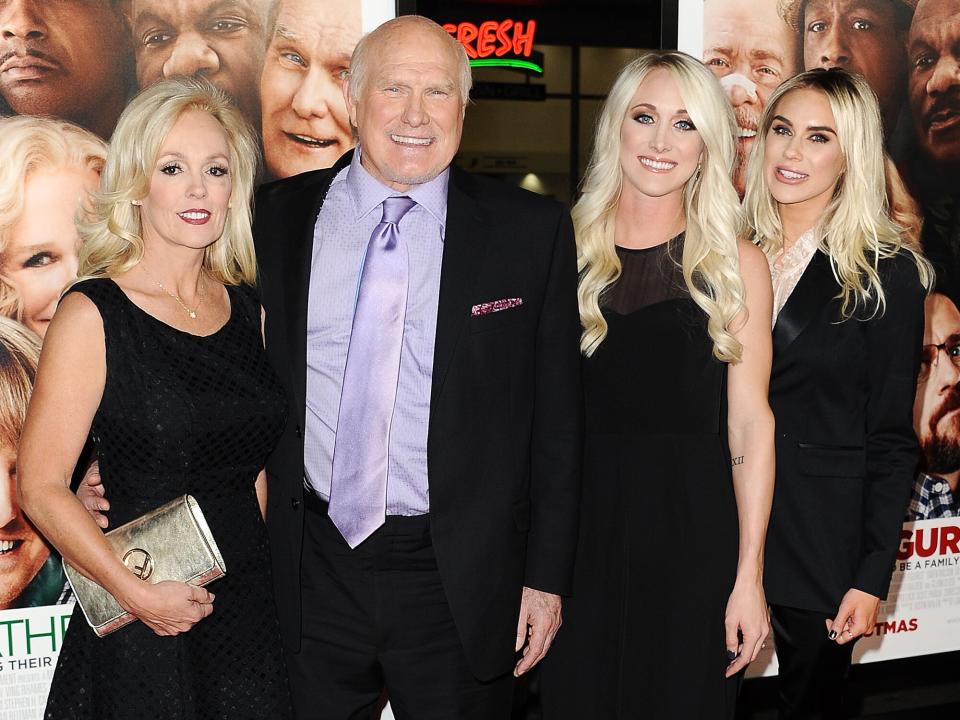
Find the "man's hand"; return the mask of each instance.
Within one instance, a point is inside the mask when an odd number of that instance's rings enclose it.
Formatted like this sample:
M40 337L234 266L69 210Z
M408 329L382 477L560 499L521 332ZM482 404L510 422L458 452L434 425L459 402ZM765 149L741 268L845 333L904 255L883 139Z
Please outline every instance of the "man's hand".
M837 644L842 645L857 638L876 624L880 599L875 596L851 587L843 597L836 616L834 620L825 620L829 639L834 640Z
M77 496L85 508L93 518L99 527L106 529L109 523L108 519L103 513L109 510L110 504L105 495L105 489L100 478L98 461L94 461L88 468L77 489Z
M546 655L555 636L561 625L561 597L557 595L524 587L522 593L521 606L517 631L515 651L519 651L527 641L522 656L514 669L514 676L518 677L531 669Z

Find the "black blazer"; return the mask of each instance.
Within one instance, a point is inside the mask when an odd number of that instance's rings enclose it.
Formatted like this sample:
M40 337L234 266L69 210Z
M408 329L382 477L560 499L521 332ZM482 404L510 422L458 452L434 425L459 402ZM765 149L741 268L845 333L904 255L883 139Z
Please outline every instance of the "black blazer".
M444 588L473 674L484 680L511 669L522 585L559 594L569 594L576 546L582 424L579 367L579 320L576 293L577 271L572 226L567 211L557 202L452 167L442 263L428 439L431 535ZM285 645L296 651L300 642L300 563L304 515L303 431L305 418L307 300L314 224L334 174L351 161L348 153L333 169L314 171L263 186L256 195L254 231L266 319L267 352L287 388L293 410L286 429L267 466L270 483L268 514L278 606ZM473 318L471 308L481 302L521 297L521 306Z
M776 485L766 548L765 583L768 602L834 615L845 592L853 587L885 599L899 543L900 528L918 462L918 445L911 422L924 323L923 306L925 294L912 258L905 251L881 263L879 270L886 298L886 311L871 318L865 310L841 322L840 289L826 254L817 251L779 315L774 330L770 403L776 419Z

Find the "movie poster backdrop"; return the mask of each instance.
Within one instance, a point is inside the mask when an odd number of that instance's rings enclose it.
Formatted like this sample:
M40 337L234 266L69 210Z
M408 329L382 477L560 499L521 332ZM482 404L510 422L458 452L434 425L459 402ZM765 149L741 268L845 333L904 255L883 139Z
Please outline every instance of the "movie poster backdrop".
M395 0L63 0L7 0L0 4L0 127L0 720L32 720L41 717L49 684L73 605L57 554L41 538L18 507L16 491L16 449L42 341L62 288L76 276L78 243L73 217L98 184L108 140L124 107L140 88L172 75L203 75L228 92L263 139L265 180L329 166L354 143L340 91L340 77L361 34L396 15Z
M337 83L359 36L395 14L394 0L60 0L7 0L0 8L0 114L21 118L0 135L0 498L0 720L38 719L72 608L58 559L18 509L16 497L16 445L24 408L15 401L32 383L38 349L61 287L76 274L77 237L71 220L88 192L95 187L105 147L121 111L140 87L174 74L202 74L230 93L264 140L264 178L278 178L329 165L353 143ZM735 107L741 159L749 152L765 100L780 81L805 68L843 66L863 73L881 100L887 146L924 215L923 246L938 269L937 292L927 301L924 358L914 414L923 460L905 523L891 591L874 630L856 646L856 659L868 661L960 649L960 507L957 482L960 477L960 312L957 286L960 264L960 0L680 0L678 46L700 57L715 71ZM44 160L25 173L17 148L43 146ZM776 667L770 650L752 671L770 674ZM735 180L742 191L743 175L739 169Z
M926 302L922 362L913 417L921 448L920 469L905 520L889 596L882 604L877 624L855 648L854 661L865 662L960 649L960 431L960 316L957 284L960 273L960 13L960 0L679 0L678 48L701 58L720 80L734 109L738 127L738 162L734 181L742 194L745 161L755 140L758 122L770 93L786 79L805 69L843 67L863 75L879 98L887 148L925 219L920 242L937 270L937 290ZM751 674L773 674L777 666L771 642L765 654L750 669Z

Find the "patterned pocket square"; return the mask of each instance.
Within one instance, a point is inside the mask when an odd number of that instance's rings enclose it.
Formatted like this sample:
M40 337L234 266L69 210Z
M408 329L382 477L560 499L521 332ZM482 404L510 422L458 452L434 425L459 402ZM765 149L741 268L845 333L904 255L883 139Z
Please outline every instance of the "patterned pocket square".
M523 302L522 298L505 298L499 300L482 303L475 305L471 308L471 316L476 317L485 315L496 312L521 306Z

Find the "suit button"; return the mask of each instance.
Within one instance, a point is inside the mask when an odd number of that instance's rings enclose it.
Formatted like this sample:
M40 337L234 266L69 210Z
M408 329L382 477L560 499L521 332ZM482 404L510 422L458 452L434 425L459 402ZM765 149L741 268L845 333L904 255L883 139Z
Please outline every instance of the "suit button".
M297 498L291 498L291 506L293 510L298 510L301 504L301 500Z
M302 439L303 435L302 429L299 424L295 426L295 430L296 436L300 439Z

